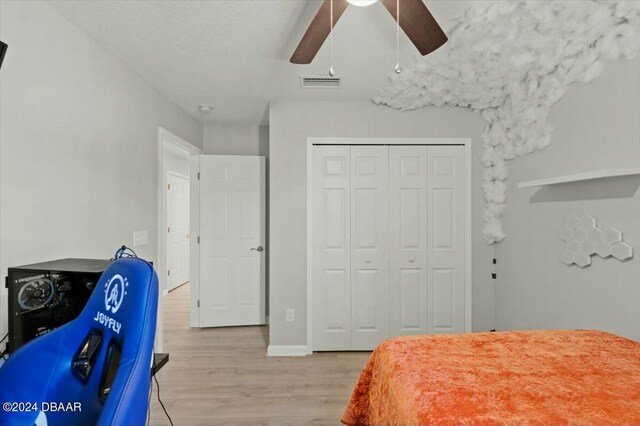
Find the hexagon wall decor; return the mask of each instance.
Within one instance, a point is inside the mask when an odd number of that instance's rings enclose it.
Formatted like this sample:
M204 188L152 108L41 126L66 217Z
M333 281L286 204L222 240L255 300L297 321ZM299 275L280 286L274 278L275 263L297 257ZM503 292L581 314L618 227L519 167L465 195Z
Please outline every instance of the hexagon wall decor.
M560 238L565 242L564 247L560 255L560 260L567 265L575 264L583 268L590 265L592 255L597 255L603 258L611 256L621 261L629 259L633 256L633 247L623 241L622 232L614 227L598 227L596 219L588 215L581 216L575 215L571 215L563 221L563 226L560 232Z

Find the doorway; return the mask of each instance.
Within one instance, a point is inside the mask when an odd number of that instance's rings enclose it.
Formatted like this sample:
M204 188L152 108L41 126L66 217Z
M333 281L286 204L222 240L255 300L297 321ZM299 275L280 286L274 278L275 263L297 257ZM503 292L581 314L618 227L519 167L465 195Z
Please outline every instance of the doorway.
M162 352L163 344L163 328L164 310L170 311L172 306L165 306L164 298L170 291L190 282L190 261L192 248L190 227L192 222L191 193L191 182L194 178L191 164L192 158L202 154L202 150L182 139L164 128L159 128L159 135L158 218L158 251L156 269L159 279L160 294L158 308L158 318L156 330L156 352Z
M189 194L190 188L190 179L188 174L182 174L169 168L167 172L167 194L166 198L167 228L167 292L171 291L180 286L189 282L190 234L190 198ZM189 159L184 159L188 172Z

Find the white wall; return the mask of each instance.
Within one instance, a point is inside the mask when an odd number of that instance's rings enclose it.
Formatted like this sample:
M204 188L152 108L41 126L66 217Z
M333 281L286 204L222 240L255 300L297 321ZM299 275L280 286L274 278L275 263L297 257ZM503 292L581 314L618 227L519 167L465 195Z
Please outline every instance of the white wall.
M509 195L504 223L507 239L497 247L496 317L498 329L565 328L591 328L607 330L640 341L640 176L567 184L539 189L516 189L516 184L521 181L607 168L640 167L640 59L605 65L604 73L590 84L574 86L553 109L550 118L554 128L551 145L545 150L510 162ZM613 226L623 231L624 240L634 247L634 258L625 262L593 256L591 266L581 268L575 265L567 266L560 262L559 257L562 246L559 236L562 220L572 214L592 214L602 226Z
M132 245L132 231L149 230L149 244L137 250L141 256L153 260L157 254L158 166L158 127L162 126L195 145L202 146L202 126L155 90L127 66L67 21L46 3L33 1L25 2L1 1L0 6L0 39L9 45L0 76L0 274L4 277L8 266L68 257L109 258L120 244ZM0 336L7 331L6 307L6 290L0 285Z
M480 185L483 171L479 162L481 143L479 139L483 124L479 115L463 109L450 110L429 108L416 111L401 112L364 101L360 102L275 102L270 105L270 242L270 345L306 345L306 268L307 254L306 250L307 156L307 137L472 137L473 158L472 185L473 243L473 330L488 330L494 327L494 304L493 281L491 277L494 247L485 245L480 232L484 207ZM288 307L295 309L296 322L285 322L285 311Z
M204 128L204 149L206 154L225 155L264 155L261 147L260 126L236 126L214 125L206 125Z

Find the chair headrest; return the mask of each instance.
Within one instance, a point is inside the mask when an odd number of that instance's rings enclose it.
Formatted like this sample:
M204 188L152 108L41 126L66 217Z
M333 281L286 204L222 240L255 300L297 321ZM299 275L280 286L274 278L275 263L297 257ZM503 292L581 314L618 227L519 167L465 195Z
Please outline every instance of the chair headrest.
M126 334L142 334L142 326L148 310L157 311L157 285L154 271L151 265L142 259L132 258L123 258L114 262L105 270L78 319L93 328L102 331L104 340L108 341L113 338L121 343Z

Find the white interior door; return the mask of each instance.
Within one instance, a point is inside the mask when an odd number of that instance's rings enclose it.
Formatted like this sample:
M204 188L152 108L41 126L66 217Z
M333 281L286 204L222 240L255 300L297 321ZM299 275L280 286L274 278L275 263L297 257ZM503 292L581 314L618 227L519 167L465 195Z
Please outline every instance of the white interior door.
M388 193L388 146L350 146L351 171L351 284L351 350L369 350L389 336L389 245L388 236L389 232L388 213L389 204Z
M465 331L465 216L467 207L465 201L465 155L463 146L428 146L428 153L428 238L429 248L427 253L428 265L429 333L460 333Z
M265 324L264 232L265 228L265 157L251 156L221 156L201 155L200 160L200 304L199 312L201 327Z
M427 238L427 182L428 178L427 165L427 146L390 146L389 154L390 193L389 197L390 219L390 334L395 335L428 334L428 313L427 266L429 262Z
M189 281L190 230L189 217L190 200L189 197L190 183L189 178L170 172L167 175L167 265L168 273L167 290L171 290Z

